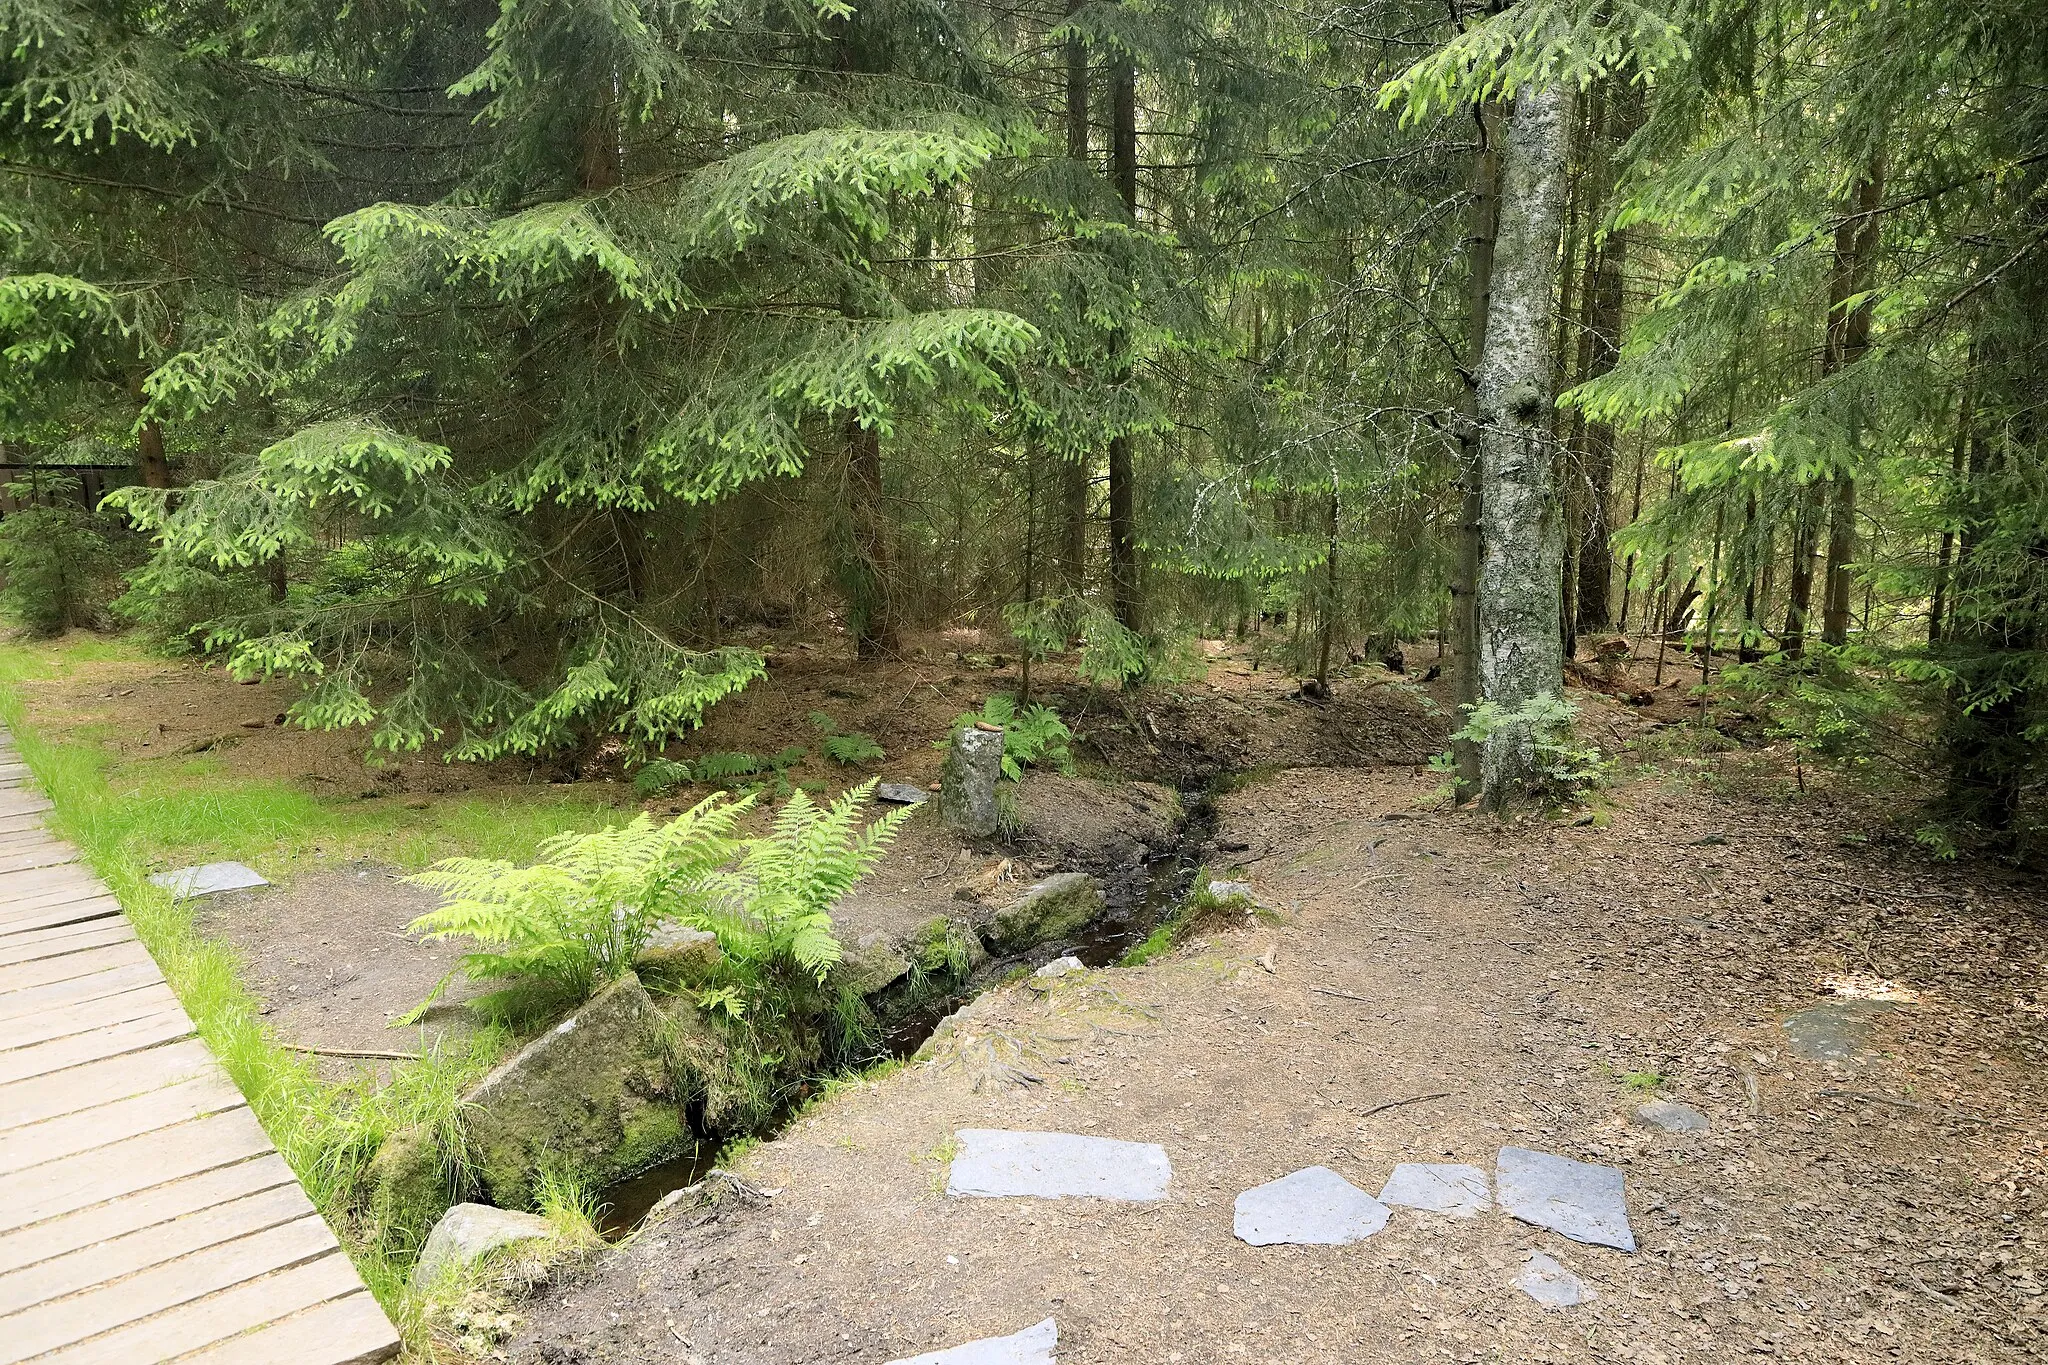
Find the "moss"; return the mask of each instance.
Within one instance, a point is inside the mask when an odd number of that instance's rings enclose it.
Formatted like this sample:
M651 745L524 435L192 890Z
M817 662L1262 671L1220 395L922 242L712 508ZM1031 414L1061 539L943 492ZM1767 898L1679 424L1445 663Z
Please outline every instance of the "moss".
M966 977L986 959L987 955L978 938L967 926L949 916L939 915L929 920L914 933L905 945L915 964L925 975L960 980Z
M1095 880L1082 872L1059 873L1031 887L1018 901L995 914L988 929L991 945L1002 952L1015 952L1068 937L1100 915L1106 907L1102 892Z
M385 1139L371 1161L369 1212L378 1244L388 1253L407 1254L421 1246L435 1222L456 1201L449 1161L429 1125L421 1124L398 1130Z

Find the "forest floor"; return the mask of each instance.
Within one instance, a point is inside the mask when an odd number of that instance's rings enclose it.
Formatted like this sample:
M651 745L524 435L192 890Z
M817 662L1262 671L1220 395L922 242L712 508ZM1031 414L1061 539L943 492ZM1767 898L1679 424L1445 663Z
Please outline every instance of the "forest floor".
M2026 1360L2048 1353L2048 1171L2048 947L2039 885L1984 864L1934 865L1910 840L1904 802L1808 771L1800 783L1781 751L1730 748L1672 685L1641 708L1582 691L1583 730L1615 755L1615 780L1580 814L1505 823L1444 807L1425 757L1442 743L1442 682L1360 664L1318 705L1243 650L1214 649L1204 676L1127 701L1085 694L1055 670L1043 679L1080 735L1086 777L1220 785L1200 852L1214 872L1248 879L1271 914L1206 930L1152 965L1010 984L979 998L923 1060L840 1086L735 1166L754 1193L675 1211L540 1289L500 1355L542 1365L875 1363L1058 1318L1063 1362ZM393 876L453 852L518 858L554 829L587 828L638 807L616 753L567 764L443 765L427 754L366 768L359 740L278 726L291 691L118 649L71 648L16 689L39 732L94 748L151 865L238 856L281 885L202 906L198 927L233 944L280 1037L341 1050L416 1046L383 1023L416 1003L448 963L401 932L426 901ZM688 752L809 749L788 780L830 791L867 776L928 783L951 717L1016 684L1016 666L964 636L936 637L889 665L858 666L826 646L779 648L767 681L717 709ZM1316 1163L1373 1192L1401 1160L1490 1163L1505 1143L1623 1168L1639 1252L1585 1248L1495 1215L1455 1222L1399 1209L1386 1231L1348 1248L1251 1248L1230 1235L1238 1191ZM945 1169L961 1126L1052 1129L1164 1144L1175 1169L1168 1199L1152 1205L948 1199ZM919 820L847 908L847 934L912 918L905 908L1056 864L1060 842L1106 848L1157 805L1134 781L1121 805L1058 779L1035 779L1043 838L1013 871L999 848L962 849ZM1866 1049L1845 1063L1804 1061L1788 1047L1787 1016L1837 1000L1869 1014ZM1547 1313L1510 1284L1533 1249L1548 1251L1596 1291L1589 1303ZM890 757L860 770L826 763L810 715L877 737ZM1691 1104L1712 1120L1704 1136L1669 1136L1631 1121L1652 1094Z

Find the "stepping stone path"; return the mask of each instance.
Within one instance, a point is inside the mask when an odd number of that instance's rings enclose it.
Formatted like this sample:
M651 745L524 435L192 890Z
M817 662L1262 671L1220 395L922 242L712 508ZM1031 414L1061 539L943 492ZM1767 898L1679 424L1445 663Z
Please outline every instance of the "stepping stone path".
M1853 1061L1865 1052L1873 1020L1898 1006L1895 1002L1868 1000L1841 1000L1813 1007L1787 1017L1781 1024L1793 1052L1801 1058L1812 1061L1847 1063Z
M1391 1215L1386 1205L1326 1167L1309 1167L1240 1194L1235 1201L1234 1235L1251 1245L1342 1245L1360 1241L1382 1230Z
M953 1196L1066 1198L1071 1197L1147 1202L1164 1198L1172 1171L1166 1154L1160 1145L1051 1132L963 1129L955 1133L961 1149L952 1164L946 1193Z
M1585 1287L1580 1279L1546 1253L1533 1253L1515 1280L1515 1285L1547 1309L1571 1307L1593 1297L1593 1292Z
M1006 1337L983 1339L948 1349L890 1362L889 1365L1054 1365L1057 1328L1055 1319L1048 1318L1032 1327Z
M154 875L148 879L152 884L169 889L177 899L182 899L269 885L268 880L240 862L218 862L188 867Z
M1498 1198L1501 1208L1511 1216L1585 1244L1607 1246L1634 1253L1636 1244L1628 1219L1622 1172L1616 1169L1515 1147L1503 1147L1499 1152L1496 1171Z
M1475 1166L1460 1164L1401 1163L1394 1168L1379 1196L1379 1202L1468 1219L1492 1208L1490 1180L1486 1172Z
M1675 1134L1704 1132L1711 1126L1706 1116L1688 1106L1664 1099L1656 1099L1640 1105L1635 1112L1636 1121L1644 1126Z

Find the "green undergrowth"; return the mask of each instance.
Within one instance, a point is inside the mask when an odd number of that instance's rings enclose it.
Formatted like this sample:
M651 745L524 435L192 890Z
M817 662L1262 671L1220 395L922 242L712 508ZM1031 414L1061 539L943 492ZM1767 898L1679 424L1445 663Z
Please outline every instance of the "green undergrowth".
M1158 923L1144 941L1128 949L1118 961L1120 967L1139 967L1161 958L1187 939L1207 928L1241 923L1249 917L1270 918L1254 901L1242 896L1219 896L1211 890L1211 875L1207 868L1197 868L1188 895Z

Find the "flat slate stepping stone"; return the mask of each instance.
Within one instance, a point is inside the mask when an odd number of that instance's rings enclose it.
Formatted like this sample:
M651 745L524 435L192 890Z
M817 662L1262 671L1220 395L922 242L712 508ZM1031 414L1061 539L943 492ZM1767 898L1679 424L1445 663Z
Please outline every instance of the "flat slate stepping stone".
M894 783L883 783L878 786L876 793L877 799L884 802L906 805L913 805L921 803L927 799L929 794L925 789L910 784Z
M1638 1124L1674 1134L1706 1132L1710 1125L1707 1117L1691 1107L1664 1099L1655 1099L1640 1105L1634 1113Z
M1055 1318L1048 1318L1034 1326L1009 1336L978 1340L948 1349L890 1362L889 1365L1054 1365L1057 1330Z
M177 899L183 899L229 891L270 885L267 880L243 863L229 861L193 866L153 875L149 879L151 883L169 889Z
M947 1193L954 1196L985 1197L1093 1198L1145 1202L1164 1198L1172 1172L1163 1146L1053 1132L965 1129L955 1133L961 1149L951 1165Z
M1459 1217L1472 1217L1492 1207L1489 1178L1483 1170L1475 1166L1449 1163L1402 1163L1395 1167L1379 1196L1379 1202Z
M1781 1024L1794 1053L1805 1060L1828 1062L1851 1062L1865 1051L1873 1019L1898 1006L1895 1002L1868 1000L1840 1000L1816 1006L1789 1016Z
M1516 1286L1547 1309L1565 1308L1577 1305L1595 1296L1578 1277L1546 1253L1533 1253L1515 1280Z
M1241 1193L1235 1201L1234 1235L1254 1246L1282 1244L1315 1245L1341 1245L1360 1241L1383 1229L1390 1216L1387 1206L1328 1168L1314 1165Z
M1637 1247L1628 1219L1622 1172L1612 1167L1582 1162L1527 1149L1504 1146L1498 1154L1496 1177L1499 1206L1511 1216L1585 1244L1607 1246L1633 1253Z

